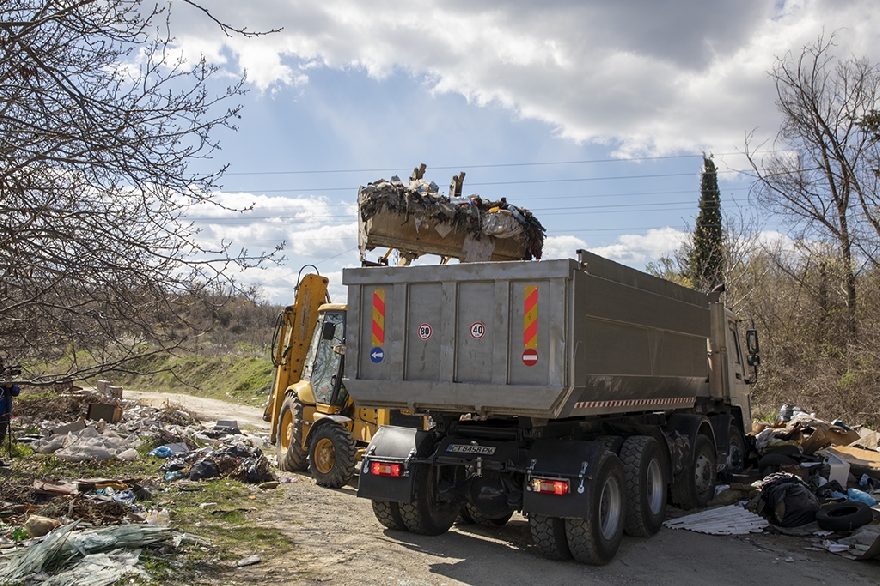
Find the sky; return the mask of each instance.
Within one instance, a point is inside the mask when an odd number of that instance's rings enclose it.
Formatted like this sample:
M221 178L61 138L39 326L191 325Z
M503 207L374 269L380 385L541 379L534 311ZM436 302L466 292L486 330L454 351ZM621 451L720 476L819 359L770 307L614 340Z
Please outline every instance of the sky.
M592 0L375 1L335 0L251 0L247 2L207 1L203 4L217 19L253 30L283 29L262 37L227 36L195 9L183 3L171 4L176 47L190 62L203 55L219 66L224 83L246 74L248 91L237 131L218 134L222 147L205 169L230 164L217 199L230 206L255 206L245 215L207 208L189 213L206 244L223 239L255 253L285 242L281 264L236 275L242 283L258 285L266 302L289 305L300 268L311 264L330 278L333 301L345 301L341 269L360 265L356 234L357 187L395 174L404 179L421 163L428 165L425 177L447 190L452 174L465 171L464 194L507 200L532 211L546 229L545 258L573 258L580 247L639 269L678 248L697 218L702 153L712 153L717 166L724 218L743 218L769 232L785 230L785 224L749 203L751 176L742 152L749 135L752 146L771 150L779 123L769 71L777 59L833 34L837 57L864 56L880 62L880 15L875 0L716 1Z

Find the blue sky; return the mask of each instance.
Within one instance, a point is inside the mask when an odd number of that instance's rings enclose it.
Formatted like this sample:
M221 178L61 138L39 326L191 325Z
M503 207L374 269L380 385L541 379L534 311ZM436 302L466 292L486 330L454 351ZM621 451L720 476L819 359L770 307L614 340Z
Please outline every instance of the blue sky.
M876 60L878 20L874 2L863 0L775 2L565 2L362 2L350 0L255 0L249 3L209 2L216 17L255 29L283 26L283 32L256 39L226 37L185 6L174 5L175 32L180 50L191 59L203 53L232 77L247 70L249 90L238 132L223 134L215 163L231 163L219 199L240 206L256 203L252 213L234 216L214 210L194 215L206 241L224 238L256 251L286 240L283 266L241 274L241 281L260 285L267 301L289 304L299 267L312 263L331 278L334 300L342 300L341 268L358 264L356 245L356 187L396 174L405 179L418 163L428 164L427 177L446 189L454 172L466 171L464 193L500 198L533 211L547 229L546 256L565 257L582 247L638 268L675 249L696 218L702 151L716 154L724 216L755 213L748 203L747 163L740 154L747 133L754 131L756 141L772 140L778 124L768 72L776 57L835 30L838 56L865 55ZM764 230L777 228L774 219L760 216Z

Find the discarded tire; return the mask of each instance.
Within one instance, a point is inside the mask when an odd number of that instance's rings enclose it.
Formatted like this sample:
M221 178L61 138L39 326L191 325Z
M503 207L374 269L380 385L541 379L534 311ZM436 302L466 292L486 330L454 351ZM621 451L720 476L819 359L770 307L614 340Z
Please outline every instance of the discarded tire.
M856 501L845 501L847 502L833 503L822 507L816 514L816 520L821 528L828 531L851 531L873 521L873 511L867 504Z

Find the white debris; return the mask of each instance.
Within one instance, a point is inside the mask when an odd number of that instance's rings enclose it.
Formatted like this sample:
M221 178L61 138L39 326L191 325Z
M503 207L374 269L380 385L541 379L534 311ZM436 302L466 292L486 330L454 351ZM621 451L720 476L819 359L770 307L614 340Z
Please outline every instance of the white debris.
M744 535L750 533L759 533L770 524L767 520L737 505L716 508L675 519L666 520L663 525L671 529L682 529L714 535Z

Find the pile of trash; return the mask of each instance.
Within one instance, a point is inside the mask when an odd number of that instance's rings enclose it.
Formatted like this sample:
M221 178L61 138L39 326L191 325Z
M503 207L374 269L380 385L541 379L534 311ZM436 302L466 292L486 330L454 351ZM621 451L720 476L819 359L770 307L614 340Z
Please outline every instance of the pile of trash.
M176 547L183 543L208 543L169 528L174 500L159 500L159 492L198 490L199 482L219 477L256 484L263 490L279 485L261 448L266 444L263 437L240 431L237 421L199 422L190 412L175 406L153 407L91 390L62 395L50 401L17 401L12 428L18 444L28 444L37 454L49 454L66 463L88 465L90 469L102 463L125 463L145 458L155 466L156 475L147 478L109 477L59 478L52 476L52 467L36 461L26 473L7 476L0 484L0 584L38 583L45 584L109 584L126 574L143 572L135 566L144 547ZM125 474L124 468L107 468L108 473Z
M453 177L448 196L441 194L436 183L426 181L423 177L426 165L415 169L407 185L395 175L389 180L380 179L360 188L358 195L359 217L359 245L362 253L382 245L398 248L404 252L441 254L431 246L449 245L448 255L470 262L490 259L502 251L496 240L511 241L517 244L504 254L517 255L503 260L541 259L545 229L529 210L509 204L505 198L495 201L485 200L477 194L462 198L463 172ZM395 233L389 235L379 234L380 228L368 229L368 221L384 213L391 212L394 216L393 226ZM408 223L412 223L413 234L406 233ZM384 242L382 236L388 236L392 241ZM432 244L432 238L438 242Z
M757 481L719 486L712 509L665 522L665 526L722 535L770 531L813 538L813 548L826 550L853 559L868 559L880 556L880 452L878 432L865 428L855 429L840 421L825 422L799 408L784 405L775 424L759 423L753 425L753 470L759 477Z
M32 416L22 416L18 418L22 426L41 429L39 434L23 434L17 441L30 444L34 452L53 455L58 459L73 463L92 461L105 462L110 460L133 461L141 457L137 449L144 445L162 444L149 454L163 459L175 456L159 469L167 481L186 477L192 480L226 477L256 483L274 480L269 462L260 449L265 443L262 437L241 432L236 421L220 421L213 425L200 423L186 411L173 408L160 409L120 400L107 405L110 421L81 419L62 425ZM89 412L93 418L104 404L87 403Z

